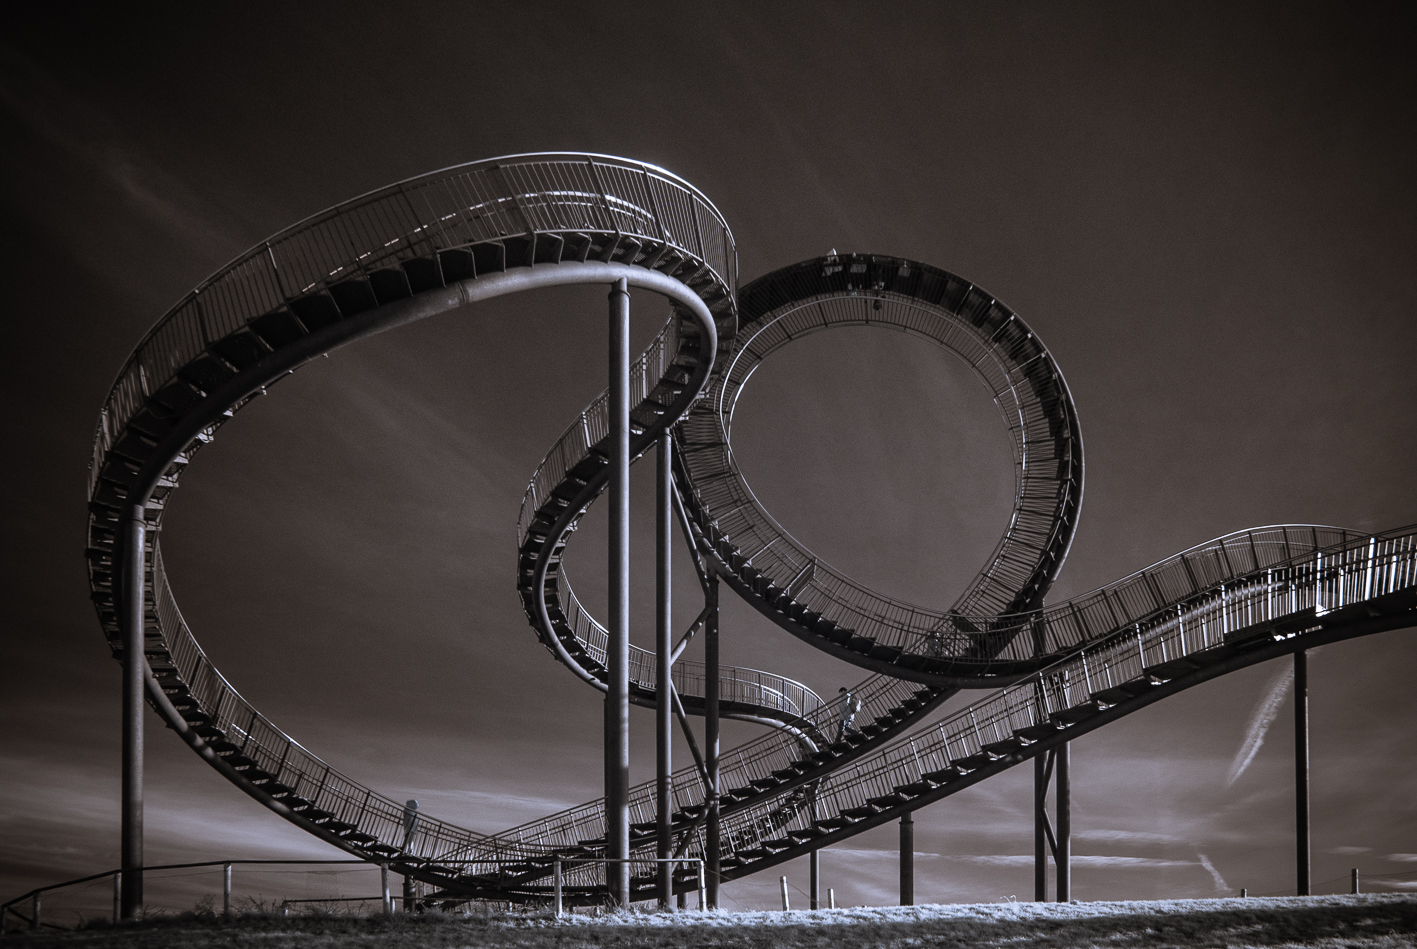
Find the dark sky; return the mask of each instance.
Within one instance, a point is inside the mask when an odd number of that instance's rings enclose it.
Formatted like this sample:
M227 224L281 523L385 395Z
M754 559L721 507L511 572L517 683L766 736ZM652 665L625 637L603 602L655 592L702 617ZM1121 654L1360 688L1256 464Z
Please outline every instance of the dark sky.
M83 574L85 475L96 414L128 350L183 292L258 239L335 202L414 174L468 160L539 149L607 152L661 164L702 188L734 228L743 280L833 249L910 256L974 279L1028 319L1066 373L1083 424L1088 476L1081 526L1053 603L1228 531L1278 522L1316 522L1373 531L1417 522L1417 267L1414 8L1376 4L767 4L194 4L39 15L12 10L0 49L0 191L5 429L4 662L0 669L0 896L117 865L119 669L102 642ZM497 831L600 793L600 698L538 647L514 594L515 521L523 487L552 440L604 383L604 291L585 288L511 299L382 335L308 367L239 414L190 468L164 522L163 547L184 613L220 669L276 723L355 779L476 830ZM765 506L819 554L887 593L944 608L981 565L1006 523L1012 484L1003 429L983 390L951 355L898 335L861 328L813 337L769 359L746 390L734 446ZM1280 662L1197 687L1074 744L1075 896L1086 900L1283 891L1292 886L1291 716ZM1315 879L1401 873L1417 889L1417 649L1406 630L1327 647L1311 661ZM241 856L339 857L230 787L149 716L148 861ZM991 900L1031 895L1030 773L1018 769L917 814L917 900ZM794 675L826 694L865 675L818 654L730 602L724 618L725 660ZM884 827L826 853L823 876L844 904L895 901L894 827ZM650 619L648 467L636 468L634 638L646 642ZM571 549L570 569L588 603L599 603L604 511L594 511ZM774 905L774 873L727 886L728 907ZM653 717L635 711L635 780L651 776ZM637 296L635 338L647 342L667 308ZM694 616L692 576L680 570L678 613ZM805 888L804 860L781 871Z

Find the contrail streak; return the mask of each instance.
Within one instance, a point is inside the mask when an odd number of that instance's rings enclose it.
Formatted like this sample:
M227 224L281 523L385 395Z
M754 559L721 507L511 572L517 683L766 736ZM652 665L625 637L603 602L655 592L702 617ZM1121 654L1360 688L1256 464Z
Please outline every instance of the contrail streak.
M1282 665L1271 678L1265 693L1252 712L1246 728L1246 737L1232 762L1226 785L1228 789L1245 772L1262 745L1268 730L1291 691L1293 684L1293 666ZM1319 651L1315 648L1308 651L1311 656Z
M1213 879L1217 891L1221 892L1225 892L1230 889L1225 880L1211 862L1205 854L1198 852L1198 858L1201 865L1209 872Z

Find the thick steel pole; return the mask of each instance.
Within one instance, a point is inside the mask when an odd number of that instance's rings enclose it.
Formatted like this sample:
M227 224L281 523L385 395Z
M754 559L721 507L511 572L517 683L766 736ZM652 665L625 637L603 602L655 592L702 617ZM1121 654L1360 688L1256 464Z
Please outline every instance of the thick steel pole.
M1046 872L1047 854L1047 842L1045 829L1046 815L1047 774L1045 768L1046 752L1040 752L1034 755L1034 823L1035 829L1034 854L1035 858L1034 871L1034 901L1047 902Z
M1064 742L1058 748L1055 761L1056 827L1056 839L1057 849L1055 857L1056 869L1057 901L1065 904L1071 900L1070 795L1070 742Z
M810 910L820 909L820 849L815 849L810 852L809 859L810 877L809 894Z
M673 856L672 813L670 778L672 770L672 711L670 694L672 637L671 593L672 495L670 454L672 437L667 430L658 438L656 474L656 662L657 669L656 716L656 791L657 857L665 862ZM671 906L673 864L662 862L657 865L659 907L667 909Z
M907 812L900 818L900 906L914 906L914 872L913 857L914 851L913 828L913 812Z
M614 906L628 907L630 890L628 793L629 789L629 464L629 299L627 281L622 278L614 282L609 298L609 424L610 442L608 586L609 621L607 658L608 686L605 701L605 787L607 822L607 887Z
M143 763L144 751L143 712L145 659L144 655L145 597L145 522L143 505L132 505L128 509L124 526L126 544L122 596L123 667L122 706L121 883L121 918L134 919L143 905Z
M720 751L719 722L719 678L720 674L719 641L718 581L717 574L711 574L708 580L706 595L708 613L704 624L705 658L705 749L708 782L708 802L706 822L706 866L708 906L713 909L719 909L720 871L719 767Z
M1310 807L1309 798L1309 725L1307 655L1305 650L1298 650L1294 654L1295 749L1296 848L1297 894L1303 896L1311 895Z

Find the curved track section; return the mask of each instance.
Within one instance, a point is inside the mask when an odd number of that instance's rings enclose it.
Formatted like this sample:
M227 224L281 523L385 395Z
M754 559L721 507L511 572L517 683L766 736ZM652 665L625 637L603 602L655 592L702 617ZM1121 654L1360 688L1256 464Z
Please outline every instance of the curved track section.
M167 501L192 457L241 406L311 359L364 336L503 294L549 286L625 280L670 298L675 316L632 368L638 383L637 454L698 395L713 364L719 333L734 329L736 256L730 232L713 205L690 185L659 168L605 156L554 154L507 157L449 169L396 184L328 210L265 241L204 282L160 321L127 359L101 414L91 469L87 555L94 601L114 654L121 656L121 579L128 566L120 536L128 517L146 525L144 646L149 701L200 755L250 795L311 833L358 855L383 860L437 882L462 871L429 869L432 859L482 858L506 867L542 851L506 850L496 841L421 815L416 835L405 835L401 805L353 782L310 753L248 704L206 658L181 615L167 580L157 536ZM605 434L603 398L580 415L532 485L545 487L523 528L523 540L538 528L557 488L574 485L588 504L604 480L597 441ZM742 716L775 724L795 722L821 704L808 689L768 673L726 671L723 687ZM523 549L522 565L545 580L571 519ZM564 650L554 618L539 628L546 644L579 674L594 680L596 665ZM686 665L679 678L684 693L693 693L694 669ZM531 592L529 602L545 613L544 585Z
M1369 536L1316 527L1274 527L1224 537L1060 606L1041 608L1074 534L1084 479L1080 432L1066 384L1048 352L1018 316L968 281L908 259L831 255L764 276L735 297L736 257L727 224L700 192L659 168L599 155L518 155L431 173L342 204L270 238L207 280L160 321L128 359L101 414L90 480L88 558L93 599L115 655L120 655L125 523L138 518L146 526L144 643L149 701L194 750L242 790L307 831L350 852L443 887L447 898L541 899L549 892L552 860L603 855L606 817L600 800L494 835L477 834L421 814L410 832L400 804L340 775L249 706L202 654L169 589L157 537L166 503L191 458L239 408L312 358L370 334L500 295L548 286L623 280L671 299L673 317L632 368L632 456L681 418L674 461L684 529L699 557L768 618L821 649L877 673L854 691L863 701L860 730L834 742L835 716L810 689L774 673L729 668L719 682L725 714L773 726L764 736L721 756L723 878L743 876L916 809L1186 686L1299 647L1417 623L1417 530ZM964 358L994 395L1014 445L1017 493L1009 528L974 583L947 611L912 606L863 588L807 550L763 511L734 463L730 441L733 406L759 362L799 336L839 325L885 324L928 339ZM602 396L570 425L530 481L518 523L518 588L533 628L551 653L590 685L604 689L606 632L579 603L561 565L567 540L606 483L607 406ZM679 855L704 854L705 779L697 767L672 776ZM958 688L1005 684L1007 688L936 724L910 732ZM653 849L653 786L631 790L632 845L642 854ZM685 711L701 709L703 666L680 660L672 679ZM652 655L631 652L632 701L651 705L657 692ZM585 865L567 879L571 902L598 902L604 890ZM652 880L639 878L636 898L651 896Z
M1082 439L1069 389L1050 353L1022 319L984 290L948 272L910 260L876 255L834 255L779 270L753 282L740 292L740 328L715 374L712 390L683 423L676 460L680 486L697 527L730 586L770 619L818 648L873 671L934 686L976 685L998 676L1030 671L1047 663L1060 644L1036 636L1019 639L1019 624L1000 618L1037 609L1063 563L1074 534L1083 491ZM863 587L795 541L760 505L734 461L730 441L733 413L744 386L763 359L802 336L844 326L884 326L930 340L963 360L990 391L1010 435L1015 464L1016 496L1009 525L990 559L951 609L935 610L908 604Z

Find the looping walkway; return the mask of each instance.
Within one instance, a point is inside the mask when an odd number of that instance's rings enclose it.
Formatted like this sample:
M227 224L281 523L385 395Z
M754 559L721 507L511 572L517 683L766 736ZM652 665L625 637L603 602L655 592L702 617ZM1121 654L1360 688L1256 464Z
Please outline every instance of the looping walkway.
M121 660L124 577L141 568L146 698L180 736L233 784L298 826L350 853L446 888L450 898L544 899L554 860L603 856L607 823L600 799L496 835L477 834L421 813L411 828L402 804L354 782L307 750L248 704L209 661L179 611L157 542L166 505L190 460L244 404L316 356L366 336L496 296L550 286L622 280L670 299L673 316L631 369L631 457L639 457L671 426L683 526L698 560L774 623L826 652L874 673L853 691L863 702L857 729L839 739L835 712L806 686L771 671L722 669L722 714L770 726L763 736L720 756L722 878L743 876L898 817L1199 681L1303 647L1417 623L1417 529L1370 535L1314 526L1269 527L1227 535L1064 604L1042 607L1072 541L1083 491L1082 435L1066 383L1048 350L1018 315L966 279L902 257L835 254L782 269L737 290L736 251L727 223L703 194L670 173L635 161L585 154L536 154L471 163L401 182L330 209L262 242L196 287L147 334L125 363L100 414L91 467L87 555L92 595L105 636ZM749 374L768 356L808 333L855 325L886 325L936 343L964 360L992 393L1014 446L1016 500L1007 530L977 578L948 610L907 604L864 587L807 549L762 508L735 463L731 445L733 411ZM518 521L517 586L533 630L551 654L592 687L606 689L607 631L577 599L561 563L567 540L608 481L608 404L602 395L570 424L531 478ZM706 854L704 773L695 765L671 775L677 855ZM671 676L681 714L703 713L706 668L679 658ZM631 789L632 844L638 856L654 853L654 787ZM652 653L631 649L631 702L654 706L659 687ZM1003 689L935 725L920 723L962 687ZM567 871L568 901L597 901L604 892L588 864ZM652 878L634 880L636 898L652 896ZM676 873L676 889L694 888L695 872ZM124 546L132 523L142 545Z

